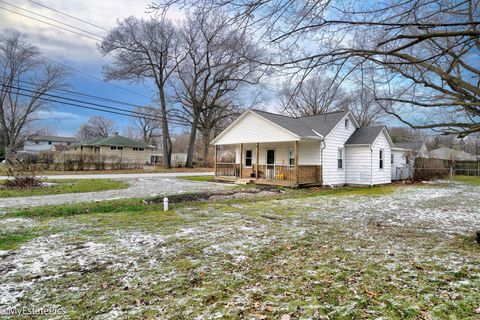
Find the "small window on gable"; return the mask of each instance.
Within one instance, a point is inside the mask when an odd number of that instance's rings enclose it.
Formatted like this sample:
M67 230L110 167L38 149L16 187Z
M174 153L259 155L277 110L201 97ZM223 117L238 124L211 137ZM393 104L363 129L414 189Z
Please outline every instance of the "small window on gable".
M338 149L337 165L338 169L342 169L343 167L343 149Z
M345 120L345 128L348 129L349 127L349 120L347 117Z
M251 167L252 165L252 150L246 150L245 153L245 166L247 167Z
M382 169L384 168L384 153L383 149L380 149L379 154L379 168Z

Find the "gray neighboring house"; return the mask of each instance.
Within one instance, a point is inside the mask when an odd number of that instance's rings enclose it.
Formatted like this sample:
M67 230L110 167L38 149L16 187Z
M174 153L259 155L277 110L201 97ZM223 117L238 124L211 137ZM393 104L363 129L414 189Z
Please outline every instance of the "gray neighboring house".
M480 159L480 156L479 156L462 151L449 148L445 147L443 147L430 151L430 157L438 159L448 160L467 161L476 161Z
M68 147L78 142L78 139L74 137L58 136L54 136L36 135L29 138L25 141L23 149L19 152L31 154L37 154L41 152L54 151L58 150L58 146L62 146L62 151L66 147Z

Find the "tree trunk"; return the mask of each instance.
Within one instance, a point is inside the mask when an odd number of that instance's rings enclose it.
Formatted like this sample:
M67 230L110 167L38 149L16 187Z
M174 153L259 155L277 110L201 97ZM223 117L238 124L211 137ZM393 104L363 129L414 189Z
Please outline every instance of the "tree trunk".
M187 153L186 167L189 168L193 168L193 160L195 145L196 135L198 123L198 115L194 112L190 136L189 139L189 143Z
M171 139L169 133L167 114L166 102L165 95L163 88L159 88L159 90L161 109L162 131L163 135L162 139L163 151L163 167L168 169L171 168L171 158L172 148Z
M209 145L210 137L210 130L206 129L203 129L202 133L203 145L203 162L202 166L204 167L208 167L211 165L210 160L209 153L209 149L210 143Z

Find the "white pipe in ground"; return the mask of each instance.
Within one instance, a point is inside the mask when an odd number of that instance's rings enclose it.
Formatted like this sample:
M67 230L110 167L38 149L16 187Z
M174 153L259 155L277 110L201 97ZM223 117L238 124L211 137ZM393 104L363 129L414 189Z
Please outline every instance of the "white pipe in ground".
M166 197L163 198L164 211L168 211L169 208L167 207L169 206L168 202L168 198Z

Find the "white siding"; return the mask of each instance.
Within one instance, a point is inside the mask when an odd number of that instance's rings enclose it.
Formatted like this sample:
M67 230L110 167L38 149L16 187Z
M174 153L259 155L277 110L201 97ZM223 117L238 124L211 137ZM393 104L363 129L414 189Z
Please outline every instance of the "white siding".
M263 142L279 142L300 140L299 138L293 134L282 128L281 128L258 115L253 113L248 113L234 125L222 133L220 137L214 143L218 145Z
M344 144L356 129L353 123L352 119L350 119L350 123L348 128L345 128L344 121L344 117L325 139L325 147L323 150L323 183L326 185L341 185L346 184L346 173L348 169L348 164L345 158L346 154L344 149L344 165L342 169L338 169L337 164L338 148L344 148Z
M346 183L353 185L371 185L371 163L372 153L369 146L346 146L346 165L348 169L347 172L347 179Z
M266 158L267 150L274 149L275 151L275 164L280 165L289 165L289 152L294 150L294 142L282 142L278 143L259 143L259 164L266 164ZM320 165L320 141L299 141L299 165ZM243 148L244 152L243 159L243 163L245 158L245 150L252 149L252 163L256 164L256 144L244 144ZM235 163L240 163L240 147L238 144L235 149Z
M391 163L390 159L391 155L391 147L384 132L381 133L375 141L372 146L373 152L373 166L372 164L373 172L373 184L382 184L391 183ZM383 152L383 169L379 169L379 152L382 148Z

